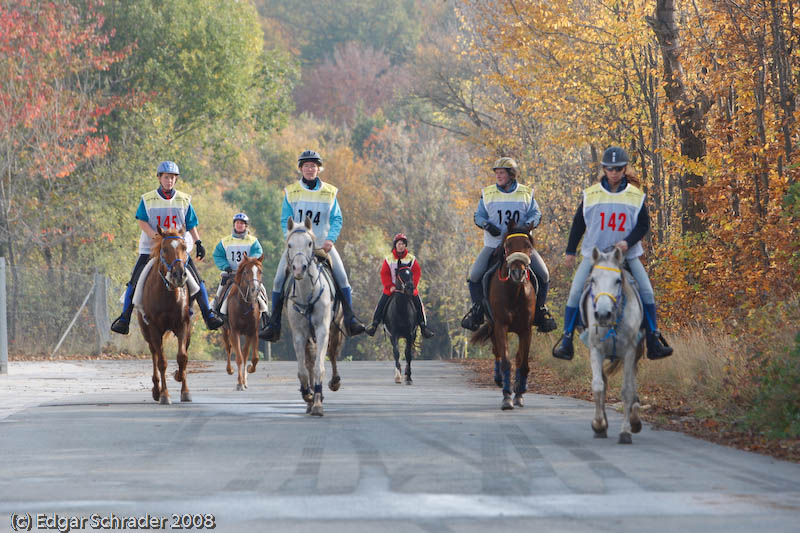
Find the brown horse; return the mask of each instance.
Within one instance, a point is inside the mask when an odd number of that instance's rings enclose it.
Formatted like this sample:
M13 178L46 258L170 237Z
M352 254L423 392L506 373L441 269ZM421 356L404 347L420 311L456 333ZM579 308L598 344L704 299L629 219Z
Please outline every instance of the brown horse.
M258 351L258 330L260 311L258 300L262 275L262 258L252 258L248 257L240 262L228 295L228 319L223 328L223 339L228 358L226 367L228 374L233 374L231 362L231 350L235 351L237 368L237 391L247 389L247 373L254 373L259 360ZM245 373L243 366L251 353L251 362ZM245 336L244 353L241 347L240 336Z
M528 269L535 244L531 235L532 227L513 226L509 223L508 232L503 242L504 261L493 275L489 284L488 298L491 316L472 337L472 342L480 344L491 338L495 357L495 383L503 389L503 399L500 409L507 410L523 406L523 395L527 389L528 364L531 339L531 331L536 305L537 282ZM519 339L516 357L516 370L513 405L511 399L510 362L508 356L508 341L507 336L509 332L517 334Z
M172 331L178 341L178 349L177 358L178 368L174 374L175 380L182 383L181 394L181 402L191 402L191 396L186 382L187 352L191 335L191 326L189 310L189 290L186 284L188 275L186 264L188 260L187 247L181 232L177 230L162 231L159 227L150 258L155 259L157 268L151 268L142 288L142 304L138 314L139 324L151 351L153 363L153 399L163 404L171 404L167 387L166 372L167 363L163 351L163 338L166 332Z

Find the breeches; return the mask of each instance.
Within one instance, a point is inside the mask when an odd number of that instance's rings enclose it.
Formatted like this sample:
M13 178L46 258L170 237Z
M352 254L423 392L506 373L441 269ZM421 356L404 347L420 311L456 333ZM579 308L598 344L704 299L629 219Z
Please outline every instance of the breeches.
M591 258L583 257L573 279L567 303L567 306L577 308L580 303L580 298L585 284L591 272L593 266L593 262ZM628 264L632 274L639 286L639 293L644 305L655 304L653 289L647 273L639 258L628 259Z
M334 245L328 253L330 258L333 271L332 273L335 280L340 289L350 288L348 277L341 258ZM273 292L281 292L286 278L287 261L285 252L281 257L276 273L273 285Z

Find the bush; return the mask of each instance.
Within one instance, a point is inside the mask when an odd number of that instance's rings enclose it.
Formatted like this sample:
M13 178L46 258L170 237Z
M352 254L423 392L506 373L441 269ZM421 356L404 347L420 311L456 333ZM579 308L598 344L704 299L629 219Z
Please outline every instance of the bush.
M800 332L795 337L795 347L785 355L772 358L765 366L763 375L759 378L753 404L747 418L750 426L761 431L771 438L795 438L800 437Z

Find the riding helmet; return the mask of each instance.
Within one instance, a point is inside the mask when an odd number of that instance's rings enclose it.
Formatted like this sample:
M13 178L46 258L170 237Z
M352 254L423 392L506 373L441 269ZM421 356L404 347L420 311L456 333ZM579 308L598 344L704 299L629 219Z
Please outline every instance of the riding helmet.
M602 161L602 165L606 167L613 167L617 168L626 166L629 162L629 158L627 153L622 148L613 146L606 149L603 155Z
M407 247L408 243L408 240L405 234L401 233L398 233L394 236L393 241L393 250L395 247L397 242L403 240Z
M159 164L157 171L158 176L163 173L169 173L173 174L180 175L180 172L177 164L171 161L164 161Z
M298 167L302 167L303 163L308 161L315 162L321 168L323 163L321 155L317 152L312 150L304 150L298 158Z
M233 219L233 223L234 223L238 220L242 220L245 224L249 225L249 217L244 213L238 213L234 215Z
M513 158L509 157L501 157L494 163L493 170L501 169L517 169L517 164Z

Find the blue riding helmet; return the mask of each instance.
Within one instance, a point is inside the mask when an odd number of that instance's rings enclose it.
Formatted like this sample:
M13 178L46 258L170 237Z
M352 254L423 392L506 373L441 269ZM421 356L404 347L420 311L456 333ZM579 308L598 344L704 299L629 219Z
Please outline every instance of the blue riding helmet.
M249 225L249 217L244 213L238 213L234 215L233 219L233 223L234 223L238 220L242 220L245 224Z
M157 171L157 174L165 173L169 173L173 174L180 175L180 172L177 164L171 161L164 161L159 164Z

